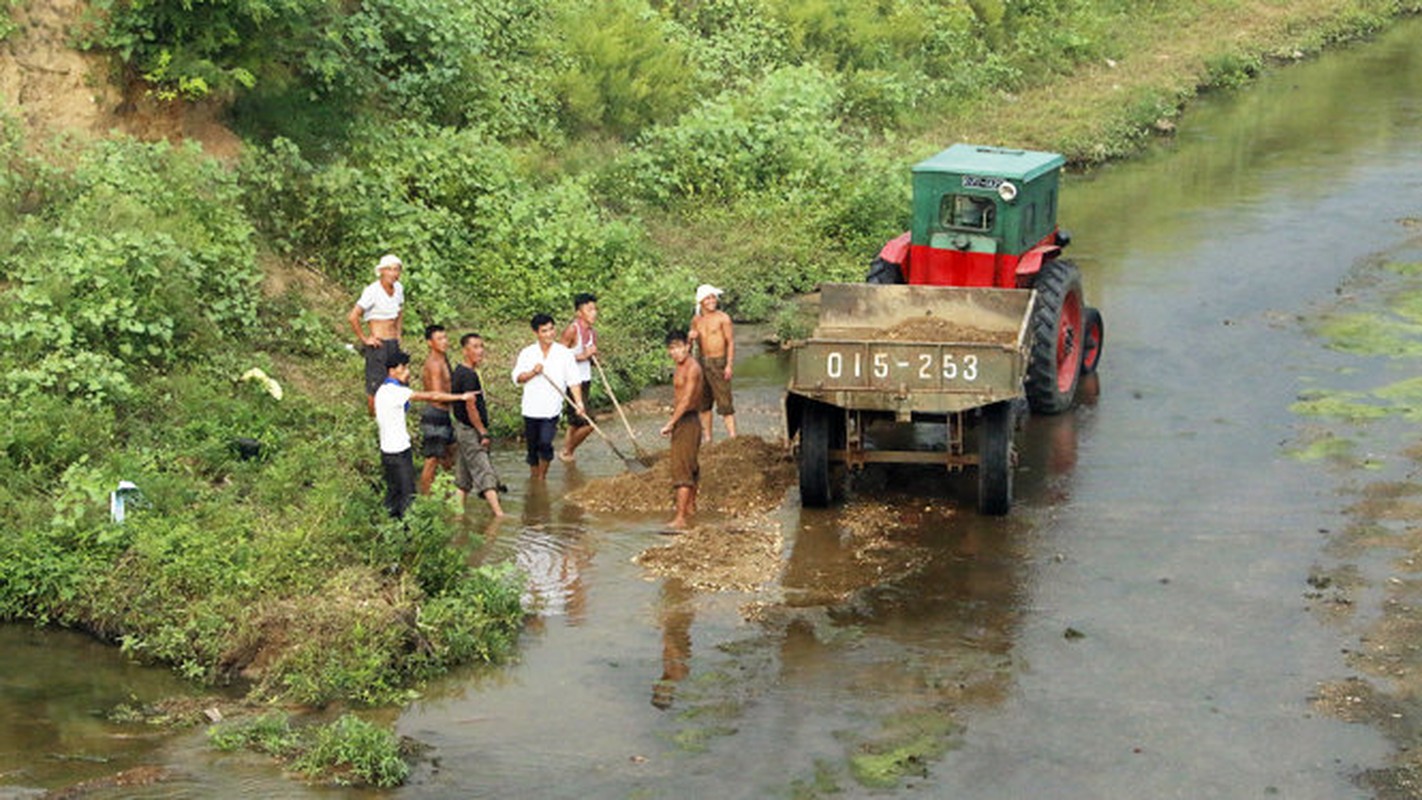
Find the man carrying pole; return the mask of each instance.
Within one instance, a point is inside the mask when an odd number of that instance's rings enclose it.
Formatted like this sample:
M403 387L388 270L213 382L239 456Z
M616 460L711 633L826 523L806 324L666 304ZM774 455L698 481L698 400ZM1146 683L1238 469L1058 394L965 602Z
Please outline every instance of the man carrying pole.
M531 318L530 325L537 339L520 352L512 372L513 381L523 389L521 409L524 420L527 451L526 461L530 467L530 480L541 481L546 479L549 465L554 456L553 444L566 393L570 393L573 406L580 413L584 413L579 375L572 351L555 341L557 333L553 317L540 312Z

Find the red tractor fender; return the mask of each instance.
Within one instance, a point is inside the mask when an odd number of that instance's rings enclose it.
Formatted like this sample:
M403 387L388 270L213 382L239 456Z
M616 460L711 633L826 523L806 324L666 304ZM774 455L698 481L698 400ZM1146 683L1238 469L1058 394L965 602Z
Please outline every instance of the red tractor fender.
M878 258L888 263L906 266L908 261L911 236L911 232L906 232L888 241L879 252Z
M1062 247L1055 244L1039 244L1022 255L1018 261L1014 272L1018 278L1035 275L1040 269L1044 261L1058 256L1062 251Z

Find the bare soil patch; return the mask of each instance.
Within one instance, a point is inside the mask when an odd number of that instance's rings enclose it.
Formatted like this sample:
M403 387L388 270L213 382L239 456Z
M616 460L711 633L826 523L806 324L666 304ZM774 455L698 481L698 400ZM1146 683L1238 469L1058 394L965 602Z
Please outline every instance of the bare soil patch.
M234 160L241 150L241 140L223 124L221 103L163 102L149 95L142 83L122 81L118 76L119 71L107 55L83 52L72 46L78 35L73 28L88 6L81 0L36 0L18 5L12 13L18 29L0 44L0 110L19 119L31 147L43 148L55 137L101 138L115 131L146 141L197 142L210 155L226 160Z

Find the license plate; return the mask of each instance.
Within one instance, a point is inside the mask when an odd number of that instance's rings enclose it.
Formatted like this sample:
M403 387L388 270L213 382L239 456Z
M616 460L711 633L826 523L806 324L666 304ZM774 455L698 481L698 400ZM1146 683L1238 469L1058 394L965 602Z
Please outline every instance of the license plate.
M895 389L899 387L914 389L931 389L968 388L982 380L985 372L982 354L958 348L926 345L879 343L815 343L804 347L797 360L797 384L818 385L826 389Z

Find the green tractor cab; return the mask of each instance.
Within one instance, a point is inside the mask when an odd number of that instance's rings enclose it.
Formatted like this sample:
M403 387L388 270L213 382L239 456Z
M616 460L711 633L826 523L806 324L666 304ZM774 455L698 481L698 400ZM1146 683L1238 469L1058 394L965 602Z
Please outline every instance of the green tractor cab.
M1095 371L1100 359L1104 330L1100 312L1084 303L1080 273L1075 265L1059 257L1071 239L1057 225L1059 182L1065 159L1056 153L963 144L956 144L912 167L913 217L911 230L888 242L871 264L868 283L940 286L1034 289L1037 295L1031 318L1032 349L1027 378L1027 397L1033 411L1058 414L1072 406L1080 376Z

